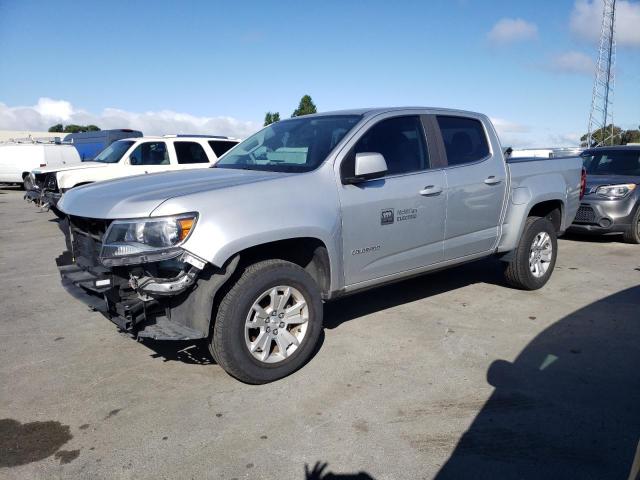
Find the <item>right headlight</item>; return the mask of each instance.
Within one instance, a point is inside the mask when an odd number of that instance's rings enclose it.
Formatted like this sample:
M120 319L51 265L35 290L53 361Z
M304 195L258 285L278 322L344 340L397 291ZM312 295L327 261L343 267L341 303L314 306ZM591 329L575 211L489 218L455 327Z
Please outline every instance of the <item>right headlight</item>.
M100 256L103 264L107 266L158 261L174 257L183 252L179 247L188 237L194 228L197 220L197 213L190 213L174 216L125 220L117 220L111 223L105 235Z
M611 198L623 198L636 188L636 184L619 184L615 185L611 185L601 186L596 189L596 194L600 196Z

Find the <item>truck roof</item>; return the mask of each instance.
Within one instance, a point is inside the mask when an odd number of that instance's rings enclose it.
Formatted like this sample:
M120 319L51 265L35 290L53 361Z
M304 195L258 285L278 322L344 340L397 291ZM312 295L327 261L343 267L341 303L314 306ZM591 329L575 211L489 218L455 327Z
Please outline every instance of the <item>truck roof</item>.
M453 109L435 107L415 106L406 106L402 107L377 107L367 108L351 109L331 111L313 114L311 116L340 115L354 115L371 116L395 111L418 110L430 110L454 114L461 114L477 116L484 116L486 115L476 112Z

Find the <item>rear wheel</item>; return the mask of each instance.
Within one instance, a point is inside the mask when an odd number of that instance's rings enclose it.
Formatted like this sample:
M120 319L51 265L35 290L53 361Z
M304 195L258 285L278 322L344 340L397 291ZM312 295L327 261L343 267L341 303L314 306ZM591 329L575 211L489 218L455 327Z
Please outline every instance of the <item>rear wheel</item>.
M640 244L640 205L637 205L636 212L634 216L629 229L624 235L624 241L628 243L636 244Z
M283 378L301 367L313 353L322 329L322 303L319 288L311 276L298 265L282 260L265 260L249 266L220 302L210 344L211 353L226 372L244 382L254 384L263 384Z
M545 285L550 277L555 266L557 254L557 236L554 226L547 218L535 217L529 217L526 221L524 230L514 254L505 271L505 278L510 285L519 289L530 290L538 289Z

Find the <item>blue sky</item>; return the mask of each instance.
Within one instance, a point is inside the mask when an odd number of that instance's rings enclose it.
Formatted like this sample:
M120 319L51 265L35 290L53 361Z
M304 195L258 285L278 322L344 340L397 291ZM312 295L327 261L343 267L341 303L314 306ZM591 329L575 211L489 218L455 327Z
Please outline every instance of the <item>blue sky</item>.
M289 117L303 94L310 94L321 111L364 106L427 105L483 111L495 119L504 143L519 145L573 144L586 131L593 79L592 67L599 30L600 0L526 2L469 0L449 1L315 1L155 2L119 1L88 3L0 0L0 129L36 128L58 118L62 121L94 120L104 127L119 122L145 129L145 133L170 133L165 129L221 129L221 133L245 135L260 125L267 109ZM640 124L640 38L635 20L640 20L640 2L618 0L624 10L618 25L618 66L614 113L616 123L630 129Z

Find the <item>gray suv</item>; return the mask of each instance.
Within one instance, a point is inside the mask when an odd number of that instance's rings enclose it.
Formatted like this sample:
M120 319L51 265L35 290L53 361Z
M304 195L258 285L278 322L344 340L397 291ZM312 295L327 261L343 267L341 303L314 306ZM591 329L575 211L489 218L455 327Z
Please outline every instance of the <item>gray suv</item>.
M587 150L582 153L583 161L587 174L587 182L585 194L570 230L579 233L605 234L616 233L622 233L626 242L640 244L640 145L634 146L602 147Z

